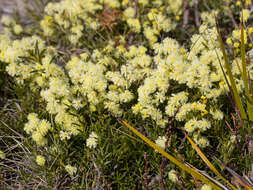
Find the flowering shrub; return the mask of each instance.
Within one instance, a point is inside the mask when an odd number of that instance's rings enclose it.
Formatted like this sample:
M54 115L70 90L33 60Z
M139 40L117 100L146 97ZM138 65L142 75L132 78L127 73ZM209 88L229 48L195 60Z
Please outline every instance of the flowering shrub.
M202 148L209 148L212 144L210 135L224 124L224 117L231 117L225 108L229 101L226 96L229 91L220 64L223 65L223 57L217 36L213 14L223 14L227 18L232 17L222 9L236 9L229 0L223 2L220 7L213 5L211 13L202 8L199 14L200 18L196 17L201 24L184 46L176 37L178 30L182 30L182 24L187 24L184 9L192 10L195 1L149 0L132 1L128 0L63 0L59 2L49 2L44 9L44 14L36 28L31 30L30 25L23 27L10 17L1 17L6 32L0 36L0 63L6 65L6 72L15 80L17 84L24 87L28 85L32 93L40 95L39 104L45 109L45 113L33 112L27 114L27 121L24 125L24 131L41 150L46 147L50 155L36 156L36 161L39 166L43 166L47 163L54 163L62 155L59 166L67 171L72 178L76 175L80 175L82 158L75 158L75 153L82 149L81 154L86 162L95 157L93 152L97 151L97 157L104 154L99 147L104 147L103 140L109 136L102 136L103 124L108 131L111 126L117 126L117 118L131 119L135 124L142 123L144 132L162 148L166 148L166 129L172 119L175 134L171 134L169 142L173 148L173 140L183 139L175 131L179 129L186 131L194 140L197 145ZM239 76L240 71L236 63L239 59L238 49L240 48L240 29L234 28L230 32L226 41L230 48L234 50L236 56L231 66L239 92L243 94L243 82ZM245 9L242 10L244 23L251 19L249 6L250 2L246 1ZM173 185L179 181L178 173L173 169L167 174ZM250 41L253 30L250 26L245 33L248 51L252 46ZM248 70L251 77L253 76L252 64L247 64ZM203 185L201 189L210 189L209 185ZM95 169L100 172L99 168L94 164ZM75 159L68 159L72 155ZM238 3L237 7L244 6ZM236 18L241 16L234 14Z

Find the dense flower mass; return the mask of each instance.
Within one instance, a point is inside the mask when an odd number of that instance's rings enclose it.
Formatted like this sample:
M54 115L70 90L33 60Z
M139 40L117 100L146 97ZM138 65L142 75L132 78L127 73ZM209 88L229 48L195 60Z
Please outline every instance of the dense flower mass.
M5 33L0 36L0 64L5 64L7 73L14 78L18 85L29 86L30 90L40 96L40 106L46 110L46 114L39 112L27 114L27 121L24 125L24 130L39 147L49 146L49 152L62 153L55 144L63 143L67 150L77 138L84 138L86 143L79 145L86 151L97 150L103 141L94 127L101 118L132 118L144 123L143 130L154 139L157 145L165 150L166 135L164 130L168 125L170 121L174 121L175 130L186 132L200 148L207 148L210 144L208 132L213 129L215 124L222 121L225 117L223 101L229 90L221 68L224 64L223 54L219 46L218 36L215 25L214 14L223 13L218 8L210 12L204 10L199 13L198 31L190 36L187 44L183 44L176 37L179 30L187 24L185 9L194 6L195 1L189 0L140 0L136 1L126 0L63 0L59 2L51 2L46 5L43 15L39 21L38 30L31 33L27 27L8 17L2 17ZM232 73L236 80L236 85L240 93L244 93L244 84L240 77L240 56L239 52L240 46L241 30L236 28L228 34L226 42L230 49L235 51L234 59L231 63ZM253 27L247 27L244 34L247 51L253 46L250 42L253 32ZM77 172L77 168L62 160L61 164L72 178ZM246 6L242 9L243 17L236 15L246 23L251 17L251 10ZM177 183L178 177L176 170L170 170L168 177L172 182ZM46 157L38 155L35 160L39 166L45 166ZM253 78L253 65L250 61L247 67L249 74ZM146 131L147 124L152 122L153 126ZM201 189L212 189L207 185L203 185ZM0 158L4 158L4 153L0 151ZM107 129L114 122L108 122ZM227 0L223 3L230 5Z
M102 107L115 116L121 116L126 112L125 105L130 105L134 114L140 114L143 119L153 119L159 127L165 127L169 118L174 118L180 122L185 122L184 129L191 134L199 145L204 147L209 144L207 139L201 137L201 133L211 128L212 122L224 118L217 102L227 89L217 56L222 57L221 51L218 47L217 35L213 20L208 19L208 14L203 12L202 18L205 22L200 26L198 34L194 34L191 38L191 45L189 50L179 44L176 40L169 37L164 38L161 42L157 42L157 35L162 31L167 32L175 28L176 20L168 20L165 14L172 14L178 18L181 14L181 1L166 2L158 1L153 2L154 7L161 6L160 11L156 8L150 9L146 17L140 19L133 7L127 7L128 1L123 1L122 6L126 8L121 19L126 22L134 33L142 33L149 42L148 46L138 45L124 46L125 41L123 35L119 45L110 40L104 47L90 51L84 51L79 54L72 55L63 68L54 61L57 51L54 46L47 46L43 39L37 36L25 37L21 39L12 40L11 32L1 36L0 49L1 53L0 60L9 64L6 69L11 76L15 77L18 83L23 84L25 80L30 80L31 89L40 91L40 95L46 103L48 113L54 115L55 124L60 127L59 136L61 140L69 140L72 135L77 135L83 128L82 116L77 113L79 109L88 108L91 112L95 112ZM45 9L46 15L40 23L45 36L54 36L58 26L65 30L66 38L75 46L83 47L81 38L84 34L84 26L96 31L100 26L98 20L89 16L103 9L103 1L90 0L86 1L74 1L65 0L58 3L49 3ZM28 117L28 122L25 126L25 130L38 145L43 145L47 142L46 135L49 130L54 128L45 120L39 120L36 114L32 113ZM23 32L11 18L3 17L3 21L7 28L14 25L14 33ZM105 1L112 9L120 9L119 1ZM233 30L232 36L233 42L240 39L240 30ZM44 51L41 59L31 50L35 47L40 51ZM173 84L184 85L183 91L173 90ZM238 89L242 91L242 81L237 79ZM233 64L233 69L235 76L239 72L237 66ZM32 62L19 57L33 57ZM148 5L146 1L139 1L144 6ZM243 10L245 14L244 20L247 20L247 11ZM192 95L191 88L195 90ZM149 49L154 52L149 54ZM253 65L248 65L250 70Z

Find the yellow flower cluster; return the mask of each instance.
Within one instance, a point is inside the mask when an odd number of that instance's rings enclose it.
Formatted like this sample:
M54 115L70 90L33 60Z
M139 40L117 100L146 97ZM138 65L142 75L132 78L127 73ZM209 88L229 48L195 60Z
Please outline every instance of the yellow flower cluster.
M39 145L42 146L46 144L47 140L45 136L46 136L48 132L51 128L51 124L47 121L43 119L44 120L41 120L39 119L37 114L35 113L30 113L28 116L28 121L25 125L24 129L28 135L29 134L32 135L32 139Z
M9 74L14 77L15 75L17 82L18 82L22 84L24 81L24 79L31 77L33 69L36 69L36 65L32 65L34 66L32 68L31 65L21 64L19 58L20 56L24 56L24 57L29 55L28 51L30 51L34 49L36 43L38 43L38 48L42 49L44 46L44 42L42 42L40 38L36 36L29 37L25 37L20 40L11 40L10 36L6 35L1 35L3 36L0 36L1 41L0 46L1 50L0 57L0 61L4 62L9 63L6 69Z
M85 27L91 28L96 30L99 24L96 20L89 16L96 14L96 11L101 10L102 6L98 4L96 0L78 0L74 1L70 0L65 0L60 2L54 3L51 2L46 6L45 11L46 14L43 20L41 20L40 24L45 36L52 36L56 31L56 26L61 27L64 34L66 31L69 31L68 39L74 44L78 43L78 40L82 37L82 33Z
M92 132L89 136L89 137L86 142L86 146L90 148L96 148L97 144L98 135L94 132Z
M211 128L213 122L223 118L223 114L220 109L222 105L217 104L227 89L217 54L222 61L222 53L219 47L213 14L219 13L217 9L211 13L201 12L203 23L199 28L199 32L190 38L190 48L186 48L168 34L166 38L161 38L160 33L176 32L177 20L182 14L183 1L167 0L139 0L137 7L131 0L64 0L59 2L48 3L45 9L45 14L40 23L40 28L43 32L40 37L34 36L19 38L14 37L23 31L14 21L7 17L2 18L5 28L12 28L0 37L0 61L8 64L6 70L18 83L22 84L27 80L32 90L39 92L46 106L46 110L52 117L58 130L54 131L62 141L69 140L83 130L86 122L83 116L79 111L83 109L92 112L105 111L104 114L111 114L115 116L122 116L129 112L140 115L144 119L152 119L159 127L165 127L171 118L184 123L184 130L191 134L197 144L203 147L208 146L208 139L202 136L203 132ZM110 10L114 9L122 12L122 16L118 18L120 23L129 30L128 34L120 33L119 40L111 39L94 48L88 47L82 38L88 29L99 31L100 26L101 12L105 12L105 3ZM43 145L47 142L46 137L49 129L55 130L48 121L39 119L37 114L31 112L28 116L28 121L25 125L24 129L38 145ZM54 59L55 55L62 58L61 52L53 42L53 48L42 39L46 36L49 40L60 34L64 34L67 40L76 47L73 54L70 50L70 58L64 58L64 64L58 64ZM234 45L240 38L240 30L235 28L227 42L238 48L240 44ZM87 147L96 147L96 139L94 135L87 140ZM236 81L239 91L243 92L243 83L238 77ZM236 63L232 63L233 74L237 77L239 72ZM253 29L249 28L245 35L245 42L248 38L247 33L252 34ZM252 64L248 64L248 70L253 77ZM130 37L142 39L140 44L138 40L130 41ZM41 57L36 56L37 51L44 52ZM248 18L248 12L244 10L244 19ZM164 138L160 137L158 144L163 144ZM145 11L140 8L145 6Z
M40 166L44 166L45 164L45 158L43 156L39 155L36 157L36 163Z
M23 27L19 24L17 24L15 20L8 16L4 15L3 17L2 15L1 22L5 27L4 28L5 35L6 34L10 34L11 32L15 34L16 35L20 35L23 31Z
M120 11L123 11L123 16L119 17L119 22L124 22L128 25L130 30L135 33L141 33L142 27L144 36L148 39L149 43L152 45L156 42L161 31L168 32L176 28L177 22L182 14L183 1L181 0L176 1L172 0L167 1L159 0L154 1L148 0L142 0L138 1L138 4L147 10L148 14L139 13L135 3L128 0L74 0L76 1L68 0L64 0L62 1L53 3L53 2L48 3L45 9L45 16L40 22L40 26L43 32L42 35L51 37L58 34L59 32L67 37L71 44L75 45L83 43L80 40L89 29L97 31L101 26L101 11L108 8ZM147 4L152 4L152 7L148 7Z
M210 185L204 184L201 188L201 190L212 190L212 187Z
M171 172L168 173L169 180L170 180L175 183L178 181L178 177L176 171L173 169L169 171Z
M67 165L66 164L65 169L69 174L72 178L77 171L77 168L73 166L69 165Z
M163 149L165 149L166 137L164 136L161 137L160 135L156 141L155 140L156 145L162 148Z

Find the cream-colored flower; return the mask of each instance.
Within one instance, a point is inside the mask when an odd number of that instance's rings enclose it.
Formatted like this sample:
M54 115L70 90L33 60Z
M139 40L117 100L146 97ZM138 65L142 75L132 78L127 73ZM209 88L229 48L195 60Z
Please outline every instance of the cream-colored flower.
M204 184L201 188L201 190L212 190L212 187L210 185Z
M248 9L243 9L242 12L243 18L241 15L241 19L243 22L247 22L248 18L249 20L250 14L250 10Z
M68 132L64 131L60 131L60 138L61 140L65 140L66 138L66 140L70 139L70 134Z
M96 148L97 144L98 135L94 132L92 132L89 136L89 137L86 141L86 146L90 148Z
M45 158L43 156L39 155L36 157L36 163L40 166L44 166L45 162Z
M5 159L6 156L4 152L0 150L0 159Z
M135 14L135 9L131 7L128 7L124 12L124 16L127 18L133 18Z
M69 175L73 177L76 172L77 172L77 168L73 166L69 165L66 165L65 167L66 171L70 174Z
M141 25L138 19L130 18L127 20L127 23L132 30L137 33L140 33L141 29Z
M178 178L175 170L172 169L168 174L169 179L173 182L176 183L178 180Z
M14 33L18 35L22 32L23 32L23 29L21 25L17 24L15 25L14 25L13 29Z
M160 135L156 141L155 140L156 145L160 146L162 149L165 149L166 137L164 136L161 137Z

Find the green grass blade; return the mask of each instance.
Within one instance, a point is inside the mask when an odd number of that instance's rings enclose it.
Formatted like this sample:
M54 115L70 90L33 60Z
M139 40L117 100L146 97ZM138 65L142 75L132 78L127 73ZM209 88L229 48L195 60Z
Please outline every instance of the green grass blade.
M188 140L192 146L196 151L198 154L210 169L221 179L230 186L233 190L237 190L236 187L235 187L227 180L222 176L214 166L207 158L198 147L191 139L190 137L185 134L185 136Z
M242 71L236 58L234 56L234 59L236 63L236 64L241 76L242 76Z
M158 146L146 137L139 132L133 127L126 122L127 121L121 120L122 123L129 129L133 132L145 142L151 147L156 150L175 164L183 170L187 172L197 179L200 180L205 183L210 185L213 188L217 190L221 190L223 189L214 183L209 179L203 175L192 168L186 165L182 162L178 160L174 157L170 155L166 152L160 147Z
M251 100L249 89L248 79L247 70L246 65L247 67L246 58L245 48L244 35L244 26L242 22L241 24L241 52L242 68L242 72L241 76L243 80L245 89L246 96L250 98ZM251 121L253 121L253 105L247 100L246 99L247 105L247 109L250 122Z
M225 66L228 77L230 81L231 86L233 95L234 95L235 102L238 108L240 113L243 120L247 120L247 116L245 111L241 100L236 86L235 81L232 74L231 69L230 63L229 63L227 55L225 49L224 44L222 40L221 34L217 22L216 25L219 40L221 51L222 49L223 57L225 62Z

